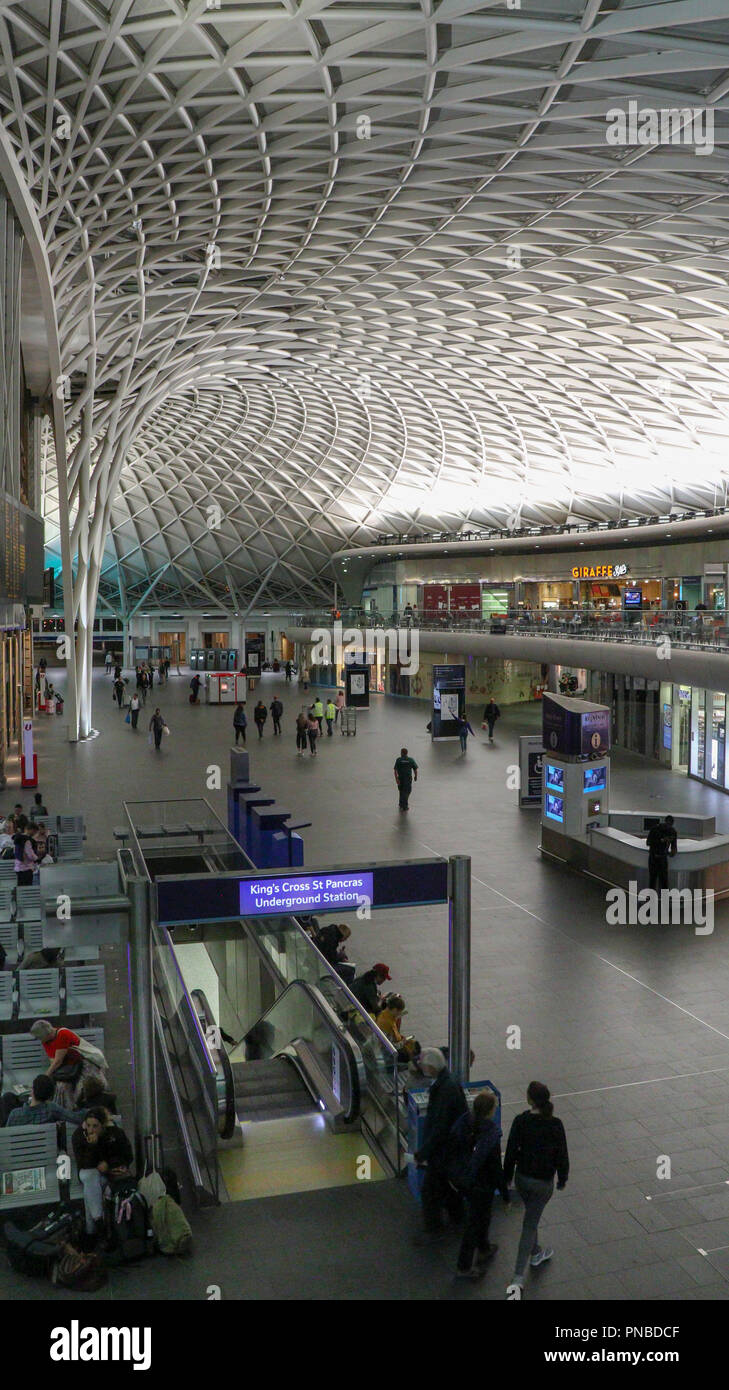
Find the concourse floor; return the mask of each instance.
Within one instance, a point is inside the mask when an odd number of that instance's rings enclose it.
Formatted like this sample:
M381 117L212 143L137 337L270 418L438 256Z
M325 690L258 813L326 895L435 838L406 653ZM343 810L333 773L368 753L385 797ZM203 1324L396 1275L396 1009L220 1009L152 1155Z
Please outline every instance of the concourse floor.
M359 719L357 737L322 738L317 757L296 757L293 716L307 697L277 677L263 678L261 694L268 705L276 692L284 699L283 736L273 739L270 717L262 741L248 724L251 776L297 820L314 822L305 835L307 867L466 852L473 862L472 1076L493 1081L502 1090L505 1131L533 1078L548 1083L567 1131L573 1169L568 1186L548 1206L541 1235L555 1250L554 1259L527 1282L527 1299L726 1299L729 1295L729 905L716 905L714 934L698 936L687 926L607 926L604 888L539 859L537 811L520 812L507 778L517 758L517 736L540 727L538 706L505 708L492 747L480 731L480 708L471 715L477 733L463 758L456 744L431 745L425 704L379 697ZM157 1260L118 1274L98 1297L205 1298L208 1284L220 1285L224 1298L503 1298L518 1240L519 1211L497 1208L491 1232L501 1247L481 1285L463 1287L453 1284L454 1241L429 1251L411 1245L418 1217L403 1183L381 1181L239 1202L194 1215L196 1257L183 1264ZM48 805L84 809L88 825L87 857L110 857L113 826L123 823L121 800L206 796L224 819L225 793L208 790L212 769L219 765L226 784L233 709L188 705L188 673L149 699L136 735L112 705L110 680L100 670L95 677L95 739L78 746L65 743L61 719L38 721L40 788ZM362 968L383 959L408 1004L407 1029L428 1045L444 1042L447 1030L447 919L443 908L353 918L349 955ZM617 750L613 757L612 806L716 814L718 828L729 829L729 800L720 793ZM407 816L398 811L392 763L405 745L421 767ZM146 723L158 703L172 728L158 755L147 744ZM0 1273L0 1293L44 1297L44 1287ZM399 1258L382 1258L383 1241ZM3 805L19 799L9 786Z

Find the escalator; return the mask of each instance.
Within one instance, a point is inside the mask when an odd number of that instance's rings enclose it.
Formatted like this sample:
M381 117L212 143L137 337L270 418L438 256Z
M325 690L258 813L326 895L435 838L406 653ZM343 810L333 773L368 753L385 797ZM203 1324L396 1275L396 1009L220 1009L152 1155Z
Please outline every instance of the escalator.
M280 1056L268 1061L240 1061L232 1064L236 1116L242 1123L282 1118L288 1118L316 1111L318 1107L305 1080L290 1056Z

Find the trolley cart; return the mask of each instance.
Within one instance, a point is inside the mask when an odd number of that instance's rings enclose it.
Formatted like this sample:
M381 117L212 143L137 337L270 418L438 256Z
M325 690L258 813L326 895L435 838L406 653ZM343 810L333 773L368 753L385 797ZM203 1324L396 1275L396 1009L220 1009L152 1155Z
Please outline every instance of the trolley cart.
M342 735L352 736L356 736L357 728L357 713L356 708L350 707L344 707L341 712L342 728Z

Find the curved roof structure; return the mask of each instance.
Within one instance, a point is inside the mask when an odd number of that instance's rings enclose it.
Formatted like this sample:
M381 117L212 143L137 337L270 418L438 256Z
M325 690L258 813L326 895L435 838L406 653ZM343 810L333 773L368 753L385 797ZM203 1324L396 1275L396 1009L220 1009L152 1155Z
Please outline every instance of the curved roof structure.
M630 515L725 501L729 427L728 237L729 27L726 0L540 0L539 6L457 0L6 0L0 10L0 115L38 215L50 266L61 353L68 461L49 485L49 542L76 562L75 611L85 617L99 594L128 608L147 594L163 605L320 599L329 591L328 556L380 531Z

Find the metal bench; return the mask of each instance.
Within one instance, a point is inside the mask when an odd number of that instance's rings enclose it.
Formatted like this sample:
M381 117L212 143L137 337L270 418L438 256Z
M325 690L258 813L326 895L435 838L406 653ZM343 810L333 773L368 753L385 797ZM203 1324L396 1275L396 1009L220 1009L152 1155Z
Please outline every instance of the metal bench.
M84 838L84 821L82 815L69 815L59 814L57 820L57 827L59 836L66 834L77 834Z
M57 1159L58 1147L56 1124L11 1126L0 1129L0 1213L18 1207L54 1203L59 1200L59 1189Z
M81 862L83 858L83 835L75 833L59 833L57 837L57 861L62 862Z
M35 921L40 922L42 918L40 892L40 886L19 886L16 891L17 909L17 915L18 921Z
M33 952L42 949L44 944L43 935L43 923L40 921L25 921L23 925L24 957Z
M5 1091L17 1085L30 1087L34 1078L48 1069L48 1058L40 1042L29 1034L4 1035L1 1040L2 1072L2 1087ZM76 1030L79 1036L94 1044L103 1052L104 1048L104 1028L90 1027Z
M64 948L63 960L66 965L73 965L98 961L99 959L99 945L79 945L77 946Z
M0 973L0 1021L7 1022L12 1019L14 998L14 975L8 971L4 971Z
M15 916L15 894L12 886L4 883L0 883L0 923L11 922Z
M105 1013L107 1008L105 982L105 967L101 965L68 966L65 971L66 995L66 1013L70 1015Z
M35 970L22 970L17 973L19 1002L18 1018L51 1018L59 1015L61 1010L60 991L60 972L58 968Z
M18 927L17 923L3 922L0 922L0 945L4 948L6 955L5 964L9 967L16 966L18 959Z
M15 879L14 858L0 859L0 883L15 883Z

